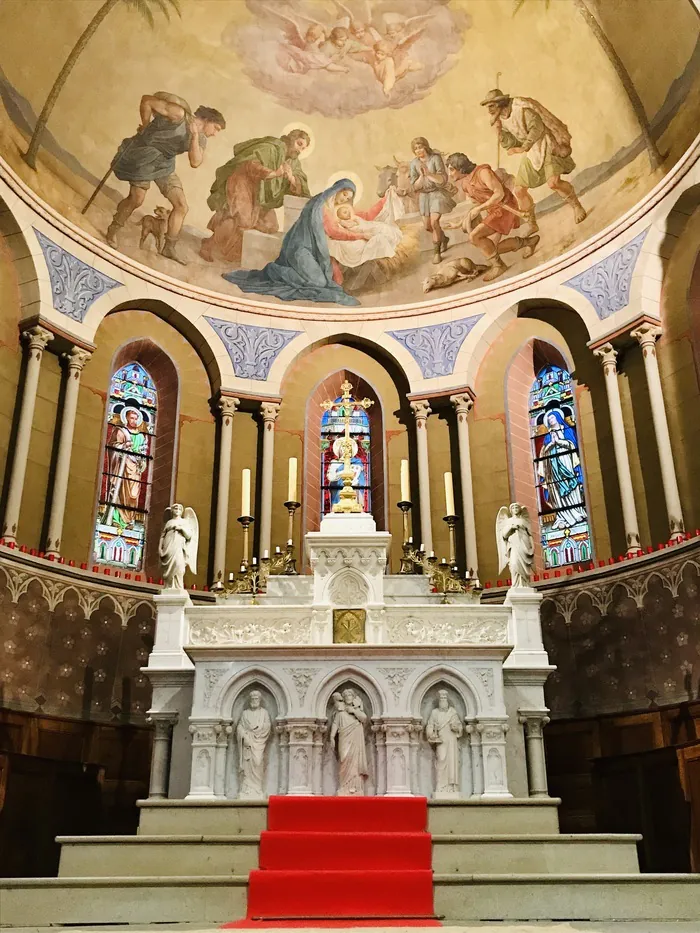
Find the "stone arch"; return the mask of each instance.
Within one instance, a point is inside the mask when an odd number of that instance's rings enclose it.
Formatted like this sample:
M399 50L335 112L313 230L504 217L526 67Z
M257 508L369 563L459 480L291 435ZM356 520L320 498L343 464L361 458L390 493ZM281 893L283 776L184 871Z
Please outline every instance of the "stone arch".
M273 697L277 706L278 717L283 718L287 715L291 707L291 698L285 685L277 678L273 672L260 665L253 668L248 668L244 671L233 672L220 688L218 695L218 703L216 707L216 716L225 719L229 718L236 702L244 691L255 683L259 683L267 689Z
M468 719L475 719L484 712L482 708L480 693L465 672L459 671L447 665L439 665L422 674L410 685L408 690L409 698L408 703L411 714L417 718L421 717L421 707L424 699L428 692L440 683L444 682L461 696L465 704Z
M365 692L372 705L372 709L367 713L371 717L376 717L384 715L389 707L388 699L383 689L377 680L367 671L351 665L341 665L332 670L316 687L308 705L317 718L325 718L328 705L332 693L340 686L347 683L355 683Z
M359 608L366 602L369 596L369 589L363 575L354 568L342 568L329 576L324 587L322 599L330 604L339 608Z
M52 293L42 252L36 236L31 235L33 229L25 224L24 229L5 199L0 196L0 251L9 259L17 279L20 304L20 318L25 319L41 316L43 310L52 308Z

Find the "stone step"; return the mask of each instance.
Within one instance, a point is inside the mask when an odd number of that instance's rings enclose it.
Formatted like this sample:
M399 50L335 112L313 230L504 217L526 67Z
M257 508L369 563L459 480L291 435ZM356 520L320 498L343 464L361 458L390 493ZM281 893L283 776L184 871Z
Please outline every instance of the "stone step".
M612 921L616 920L665 921L698 920L700 916L700 875L696 874L537 874L436 874L434 878L435 914L446 917L449 924L459 921Z
M65 877L153 876L246 875L258 866L259 836L239 834L234 836L168 836L162 835L57 837L61 850L58 876Z
M558 834L558 798L506 798L499 800L482 800L477 798L460 801L428 801L428 830L434 834L524 834L535 833ZM267 828L267 803L230 800L216 801L176 800L138 800L140 811L139 835L217 835L258 834Z
M643 837L635 835L583 834L481 835L433 835L433 870L439 874L477 872L481 874L509 872L520 873L638 873L639 868L636 844Z
M232 876L171 876L60 878L0 879L1 924L10 927L36 927L62 924L197 923L216 924L244 917L246 912L248 874Z

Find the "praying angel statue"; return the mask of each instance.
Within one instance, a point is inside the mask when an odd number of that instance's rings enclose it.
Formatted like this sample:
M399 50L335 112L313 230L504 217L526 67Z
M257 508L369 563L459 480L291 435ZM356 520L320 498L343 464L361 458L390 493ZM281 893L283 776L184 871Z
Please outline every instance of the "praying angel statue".
M534 543L531 530L531 524L528 510L519 503L513 503L508 507L504 506L499 510L496 521L496 532L499 561L499 572L509 566L512 587L529 587L531 574L534 563Z
M173 503L165 512L165 523L159 540L159 553L163 583L166 589L184 589L184 575L187 567L195 574L199 535L199 528L197 516L192 508L184 508L180 503Z

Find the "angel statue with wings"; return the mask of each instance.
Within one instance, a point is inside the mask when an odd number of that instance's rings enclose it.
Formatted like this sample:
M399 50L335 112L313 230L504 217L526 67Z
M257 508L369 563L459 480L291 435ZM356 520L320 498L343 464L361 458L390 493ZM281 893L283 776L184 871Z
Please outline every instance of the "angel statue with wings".
M504 506L499 510L496 521L496 532L499 563L499 573L508 565L510 572L512 587L529 587L531 574L534 563L534 546L528 509L518 503L513 503L508 507Z
M180 503L173 503L165 512L165 523L159 540L159 552L162 578L166 589L184 589L184 575L187 567L196 575L196 564L199 536L199 528L197 516L192 508L184 508Z

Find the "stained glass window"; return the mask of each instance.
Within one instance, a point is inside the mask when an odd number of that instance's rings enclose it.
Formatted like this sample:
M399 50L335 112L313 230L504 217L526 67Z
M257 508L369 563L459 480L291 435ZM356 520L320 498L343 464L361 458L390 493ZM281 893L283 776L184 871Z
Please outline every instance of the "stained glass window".
M340 441L345 435L344 408L340 406L334 410L324 412L321 424L322 516L331 512L333 506L338 500L340 491L343 485L340 476L344 466ZM371 512L370 489L371 478L370 465L370 425L368 416L365 410L355 408L351 416L350 425L350 433L353 449L352 461L353 477L352 485L364 512ZM338 397L334 402L341 403L343 397Z
M540 370L532 386L529 397L529 418L544 565L549 568L590 560L592 553L590 526L586 507L578 438L572 379L569 372L557 365L547 365Z
M157 391L154 382L144 367L136 362L130 362L116 371L111 379L107 409L107 428L94 541L93 558L95 562L133 570L141 570L143 565L146 528L150 500L157 413Z

